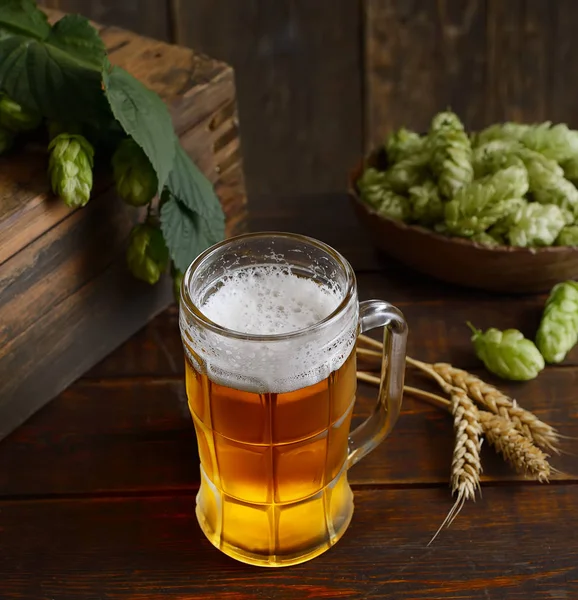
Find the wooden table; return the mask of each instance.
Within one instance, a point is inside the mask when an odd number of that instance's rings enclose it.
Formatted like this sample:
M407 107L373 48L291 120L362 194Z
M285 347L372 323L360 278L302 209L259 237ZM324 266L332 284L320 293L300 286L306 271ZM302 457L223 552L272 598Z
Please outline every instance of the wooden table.
M444 530L431 546L426 546L453 503L448 485L452 445L452 423L448 414L407 397L396 430L381 446L350 471L356 508L351 528L337 545L316 560L287 569L262 569L235 562L214 549L201 533L193 513L199 474L194 432L187 407L183 382L183 362L175 307L166 311L0 444L0 598L37 600L174 599L218 598L227 599L401 598L414 599L453 598L570 600L578 597L578 458L565 453L553 461L562 472L547 486L518 477L486 446L483 451L483 497L467 505L448 531ZM411 272L375 253L358 227L345 197L337 195L253 200L251 229L287 230L316 236L334 246L350 260L357 271L361 300L379 296L399 306L410 323L409 354L426 361L444 360L486 375L472 352L466 319L481 327L518 327L531 337L537 325L544 297L508 297L491 295L444 285ZM578 436L578 352L574 352L563 366L549 368L530 384L500 384L524 405L569 436ZM376 390L362 385L356 409L357 419L368 414ZM567 440L565 450L578 455L578 442ZM409 372L407 382L422 384L421 378Z

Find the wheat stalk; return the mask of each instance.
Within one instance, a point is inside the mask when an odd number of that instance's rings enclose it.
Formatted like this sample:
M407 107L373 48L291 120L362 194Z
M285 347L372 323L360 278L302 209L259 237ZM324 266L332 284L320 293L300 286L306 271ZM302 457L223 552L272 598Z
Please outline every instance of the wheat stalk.
M444 391L448 391L447 385L462 389L475 401L481 406L511 422L515 429L538 447L559 453L560 436L556 429L541 420L529 411L523 408L515 401L493 386L466 371L445 363L429 364L407 356L406 362L437 381ZM381 343L366 336L361 335L359 339L374 347L384 347Z
M480 417L485 436L490 444L521 474L528 475L541 482L548 482L551 472L551 468L548 462L548 456L533 444L529 439L524 436L513 426L511 421L501 416L485 411L480 411Z

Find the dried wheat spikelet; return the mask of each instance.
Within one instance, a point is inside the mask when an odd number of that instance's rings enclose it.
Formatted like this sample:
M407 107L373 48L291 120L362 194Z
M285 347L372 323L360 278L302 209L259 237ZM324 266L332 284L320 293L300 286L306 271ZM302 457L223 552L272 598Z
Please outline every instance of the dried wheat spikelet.
M542 449L559 453L560 435L553 427L542 421L535 415L522 407L513 399L503 393L495 387L464 370L454 367L447 363L439 363L431 364L416 360L408 356L406 359L407 363L434 379L444 391L448 391L448 385L462 389L476 402L481 406L511 422L514 427L524 436ZM360 336L361 340L375 348L383 348L383 344L365 336Z
M543 483L548 482L552 469L548 461L548 456L515 428L511 421L501 416L485 411L478 411L486 439L519 473L529 476Z

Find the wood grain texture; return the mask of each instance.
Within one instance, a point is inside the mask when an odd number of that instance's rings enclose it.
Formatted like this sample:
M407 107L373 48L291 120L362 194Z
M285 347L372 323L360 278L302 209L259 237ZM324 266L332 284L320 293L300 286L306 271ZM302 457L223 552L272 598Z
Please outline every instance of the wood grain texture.
M331 550L311 562L287 569L260 569L238 563L217 552L201 534L194 515L194 496L190 494L163 497L78 499L29 502L0 502L0 526L4 543L0 547L0 574L3 598L25 600L92 600L96 598L141 600L218 598L223 600L378 599L433 600L451 598L490 600L567 600L578 595L578 487L553 486L545 490L534 487L516 489L500 487L485 491L483 511L478 505L468 505L454 523L429 547L425 547L448 510L448 490L426 489L392 490L356 490L353 522L343 538Z
M94 492L151 492L169 489L197 489L199 478L195 436L187 404L182 375L171 377L139 378L77 382L12 434L0 448L0 496L21 495L84 494ZM350 481L365 485L437 485L446 490L448 485L453 442L451 417L445 412L405 396L400 419L389 438L351 470ZM555 369L545 373L538 379L523 386L513 384L501 385L504 390L513 394L521 404L568 436L578 439L578 424L574 416L573 400L578 378L578 369ZM482 458L484 466L483 481L524 481L485 444ZM553 476L560 481L578 481L578 442L570 440L563 444L568 453L552 459L552 463L564 473ZM356 424L371 413L376 399L376 388L361 384L353 416ZM434 391L438 391L421 377L411 372L407 376L408 383Z
M360 9L358 0L298 0L294 2L216 0L173 0L176 29L176 41L224 60L235 68L249 194L275 193L280 194L345 190L347 169L361 150L361 104Z
M556 33L553 26L556 4L543 0L515 0L504 3L499 0L488 0L487 32L488 48L488 85L486 93L487 109L487 122L506 119L524 122L528 122L551 119L550 109L552 76L560 67L552 61L556 38ZM569 119L570 112L562 119ZM572 19L572 14L568 12L567 17Z
M458 112L468 127L480 127L484 120L484 107L481 101L486 86L485 73L486 40L485 32L486 0L443 0L437 3L426 0L368 0L365 4L365 151L381 143L387 133L401 126L422 131L426 131L434 114L449 107Z
M34 142L1 159L0 202L0 439L107 354L171 302L172 292L168 275L154 288L133 279L125 265L125 247L131 227L143 215L115 197L109 175L96 171L91 203L81 210L71 210L50 194L46 173L46 145ZM113 27L99 29L113 63L122 66L159 94L169 107L177 132L186 151L215 186L225 212L227 236L241 233L246 227L246 198L237 120L233 72L228 65L186 49L153 40ZM61 12L48 10L51 21L60 18Z
M172 37L171 25L169 17L168 0L124 0L120 2L115 0L39 0L38 5L70 13L78 13L102 24L119 26L153 38L170 41Z

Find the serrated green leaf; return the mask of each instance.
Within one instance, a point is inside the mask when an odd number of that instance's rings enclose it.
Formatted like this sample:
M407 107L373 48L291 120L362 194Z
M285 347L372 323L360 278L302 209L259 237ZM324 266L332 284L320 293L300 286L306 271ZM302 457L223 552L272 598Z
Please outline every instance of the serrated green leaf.
M167 185L172 195L179 199L187 208L200 215L207 220L215 223L222 222L222 228L224 232L224 216L220 202L216 195L212 184L191 160L178 140L176 140L176 150L173 168L167 180Z
M223 235L219 233L220 227L211 222L206 220L198 214L192 211L172 195L161 207L161 228L172 259L179 271L184 272L195 258L204 250L223 239Z
M32 39L24 35L14 35L0 40L0 87L16 102L51 119L83 121L110 113L101 88L102 74L106 57L106 49L98 34L85 18L75 15L70 15L60 20L44 40Z
M38 9L34 0L3 0L0 3L0 29L5 30L5 33L11 33L33 37L39 40L45 39L50 33L50 26L47 20L45 13Z
M156 171L158 180L158 192L160 193L173 166L175 156L176 140L170 115L166 106L159 96L136 79L123 69L115 66L108 72L104 73L105 92L113 114L122 126L126 133L134 139L144 151Z

